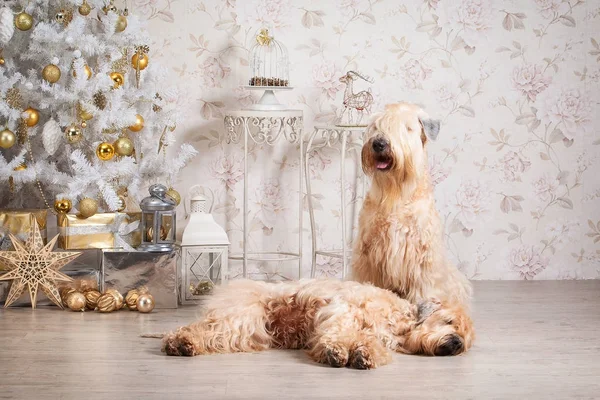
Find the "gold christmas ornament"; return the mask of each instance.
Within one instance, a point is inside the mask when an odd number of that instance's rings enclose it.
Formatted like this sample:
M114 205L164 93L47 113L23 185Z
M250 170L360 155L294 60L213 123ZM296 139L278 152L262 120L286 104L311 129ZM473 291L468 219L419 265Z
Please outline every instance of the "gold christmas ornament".
M68 307L67 300L70 294L74 293L77 291L74 287L68 286L70 287L65 287L63 288L59 291L62 303L64 307Z
M89 198L83 198L83 199L79 201L78 207L79 211L79 215L80 215L85 218L88 218L96 214L98 210L98 203L96 200Z
M115 27L115 31L118 32L123 32L127 27L127 19L124 15L120 15L117 20Z
M133 153L134 149L134 145L133 143L129 138L125 137L119 137L113 144L116 154L120 155L121 156L129 156Z
M0 65L4 65L5 63L5 59L0 56Z
M16 135L12 131L7 128L6 128L0 132L0 147L6 149L10 148L15 144L16 140Z
M122 295L118 290L114 289L108 289L104 292L111 295L115 298L116 302L116 310L120 310L123 307L124 303L124 299Z
M82 128L86 128L87 126L87 124L84 120L82 123L81 121L81 126Z
M87 65L84 66L85 73L87 77L88 81L92 76L92 72L91 68ZM74 69L72 73L73 77L77 77L76 69L75 71Z
M117 210L115 211L121 212L125 210L126 206L126 200L124 196L122 195L118 195L119 201L118 199L118 203Z
M128 128L130 131L137 132L141 131L144 127L144 118L139 114L136 115L136 123Z
M132 65L134 69L138 69L138 65L140 70L144 70L148 65L149 61L149 58L147 54L143 54L135 53L132 58Z
M6 91L6 94L5 99L10 108L17 109L23 108L22 107L22 96L18 88L11 88Z
M93 114L86 110L81 106L81 103L78 103L77 107L79 116L83 121L87 121L93 118Z
M61 9L61 10L57 12L55 16L55 19L59 24L67 26L72 20L73 18L73 11L71 10Z
M140 294L138 290L137 289L133 289L128 292L127 293L125 297L125 301L128 308L132 311L136 311L137 309L137 301Z
M83 137L83 135L81 129L75 125L69 125L65 130L65 136L69 144L74 144L80 142Z
M74 311L78 311L80 312L86 310L86 298L84 294L80 292L76 291L71 293L67 296L67 306L70 310Z
M27 118L26 116L25 121L28 127L31 127L36 126L39 120L39 111L30 107L25 110L25 113L27 113Z
M42 72L42 75L43 79L50 83L54 83L58 82L61 76L61 71L59 67L53 64L48 64L50 65L45 66Z
M109 293L106 293L101 295L98 299L97 304L97 308L99 312L108 313L116 310L116 297Z
M112 72L109 74L114 83L113 89L114 87L115 89L121 87L124 83L124 75L118 72Z
M98 305L98 301L101 295L101 293L97 290L89 290L84 293L86 301L86 308L90 310L95 310Z
M17 166L13 168L13 171L20 171L25 170L27 169L27 165L24 163L22 163Z
M268 29L261 29L259 33L256 37L256 39L257 43L261 46L270 46L271 43L273 38L272 36L269 36L269 32Z
M72 204L71 200L67 199L56 199L54 203L54 209L59 213L68 213L72 208Z
M6 299L4 307L8 307L18 299L27 288L31 299L32 308L36 308L38 288L41 288L49 299L59 307L63 308L61 297L56 285L58 281L69 282L73 279L58 271L64 266L79 256L81 252L53 252L54 245L58 239L58 234L44 246L38 223L34 217L28 239L23 243L13 235L9 234L10 240L17 251L0 251L0 261L9 271L0 277L0 281L13 280Z
M179 205L181 201L181 195L172 187L167 190L166 195L170 197L175 201L176 205Z
M96 150L96 154L99 159L103 161L107 161L111 160L114 156L115 152L113 145L109 143L105 142L104 142L100 144L99 144Z
M19 13L15 18L15 25L18 29L22 31L26 31L30 29L33 25L33 17L29 14L23 11L23 12Z
M84 0L83 4L78 8L79 13L83 16L86 16L90 14L92 10L91 6Z
M152 295L145 293L147 294L142 294L138 296L136 303L137 310L142 313L148 313L152 311L154 309L155 305L154 299Z

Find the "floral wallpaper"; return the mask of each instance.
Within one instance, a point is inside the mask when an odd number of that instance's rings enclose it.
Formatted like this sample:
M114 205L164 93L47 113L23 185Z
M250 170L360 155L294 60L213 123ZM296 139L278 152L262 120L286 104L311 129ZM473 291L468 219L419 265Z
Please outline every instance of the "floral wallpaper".
M600 0L331 0L132 0L134 11L148 19L152 30L151 59L158 59L172 69L172 79L187 92L179 101L190 111L187 122L176 130L202 152L183 173L177 187L183 193L193 184L202 184L215 198L213 214L228 230L234 253L241 248L243 177L243 148L226 143L222 119L228 110L246 107L256 101L258 94L240 88L249 80L248 57L257 29L266 25L289 50L292 91L277 96L292 108L303 109L305 134L311 133L314 125L331 123L339 112L345 85L338 79L350 68L373 77L373 84L356 82L355 91L371 87L378 110L387 102L406 100L423 104L429 114L444 121L439 139L429 147L430 168L450 256L471 279L584 279L600 277L600 109ZM282 143L274 148L252 145L249 150L250 249L295 250L298 235L298 154L293 145ZM311 154L309 164L317 222L316 238L322 249L340 248L340 152L324 147ZM357 216L363 192L357 176L355 145L346 163L346 191L349 209ZM304 274L310 269L310 234L305 200L303 235ZM341 260L317 258L320 275L340 276ZM293 271L293 264L251 265L252 272L272 272L279 267ZM349 224L347 235L349 242L356 227ZM239 272L239 262L231 266Z

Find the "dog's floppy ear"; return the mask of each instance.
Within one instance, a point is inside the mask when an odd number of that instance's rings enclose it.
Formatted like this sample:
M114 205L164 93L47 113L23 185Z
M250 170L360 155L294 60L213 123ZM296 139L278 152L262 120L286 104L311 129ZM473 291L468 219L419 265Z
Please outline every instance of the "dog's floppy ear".
M418 319L417 324L421 324L428 318L436 311L440 308L441 302L437 299L432 298L432 299L423 300L419 301L417 305L418 315Z
M441 121L436 119L432 119L426 116L420 116L419 119L424 133L427 139L436 140L440 129Z

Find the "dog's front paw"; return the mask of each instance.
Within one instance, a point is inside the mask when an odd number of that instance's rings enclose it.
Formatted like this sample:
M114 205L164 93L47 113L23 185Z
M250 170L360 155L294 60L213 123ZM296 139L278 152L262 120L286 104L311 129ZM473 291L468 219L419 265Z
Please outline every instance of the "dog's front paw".
M359 346L353 350L349 358L348 367L361 370L372 369L376 367L371 354L369 350L366 346Z
M163 352L170 356L195 356L196 354L194 345L190 338L188 334L182 333L177 334L173 334L169 335L164 339L163 344Z
M339 346L331 345L326 348L325 353L325 363L333 367L339 368L345 366L348 362L348 353L347 349Z

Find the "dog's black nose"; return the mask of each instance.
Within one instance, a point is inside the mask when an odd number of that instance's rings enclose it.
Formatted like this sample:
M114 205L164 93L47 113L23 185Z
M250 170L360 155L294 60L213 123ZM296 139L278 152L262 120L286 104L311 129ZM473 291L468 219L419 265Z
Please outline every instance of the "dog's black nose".
M378 138L373 141L372 147L375 152L379 153L384 151L388 145L386 140L381 138Z
M455 355L461 353L463 349L464 344L462 339L457 334L453 334L445 337L443 341L437 348L435 351L435 356L446 356Z

